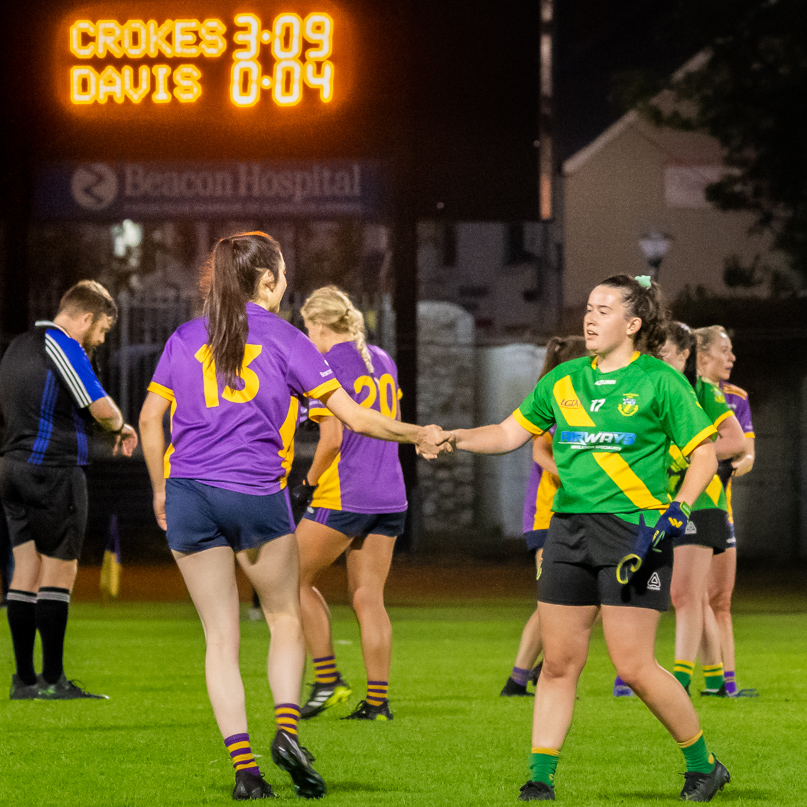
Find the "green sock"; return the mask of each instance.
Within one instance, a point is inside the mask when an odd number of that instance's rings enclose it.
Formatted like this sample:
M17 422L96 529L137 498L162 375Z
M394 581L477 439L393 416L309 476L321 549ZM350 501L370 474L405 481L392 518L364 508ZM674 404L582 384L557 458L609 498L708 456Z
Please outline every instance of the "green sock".
M694 668L694 662L690 662L685 660L676 659L674 664L673 671L674 677L686 688L689 686Z
M723 672L723 667L722 663L711 665L704 665L702 669L706 688L712 690L719 690L724 683Z
M557 767L560 751L554 749L533 747L530 757L531 781L542 782L554 788L555 776L555 772Z
M679 742L678 744L684 755L688 772L693 772L710 773L714 770L715 764L715 759L706 746L702 730L693 738L685 742Z

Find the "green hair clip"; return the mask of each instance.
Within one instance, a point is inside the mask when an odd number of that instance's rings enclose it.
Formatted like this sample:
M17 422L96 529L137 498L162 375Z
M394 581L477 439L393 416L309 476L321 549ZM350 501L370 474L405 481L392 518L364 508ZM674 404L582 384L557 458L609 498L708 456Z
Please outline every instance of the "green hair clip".
M634 278L642 287L646 289L650 289L652 281L650 275L641 275Z

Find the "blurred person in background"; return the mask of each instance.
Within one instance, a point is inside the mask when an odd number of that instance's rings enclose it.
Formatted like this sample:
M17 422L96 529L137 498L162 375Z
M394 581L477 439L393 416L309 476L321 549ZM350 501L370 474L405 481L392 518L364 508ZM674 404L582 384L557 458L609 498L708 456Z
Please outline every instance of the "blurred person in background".
M523 514L523 532L528 552L534 553L537 574L541 567L543 548L552 514L552 503L560 483L557 474L557 468L552 457L552 440L554 429L532 438L533 463L528 481ZM502 697L523 697L532 694L527 691L528 681L537 682L541 664L536 665L542 649L540 635L539 612L537 607L523 628L519 646L512 671L500 693ZM563 362L587 355L584 338L580 336L555 337L547 343L544 363L538 380Z
M725 552L714 557L710 574L705 609L705 627L701 650L701 660L704 665L710 664L717 669L713 680L708 683L702 695L724 697L755 697L759 693L753 688L741 689L737 683L731 600L736 578L737 552L735 529L731 503L732 478L743 476L752 470L755 458L755 436L747 391L728 382L736 359L730 337L722 326L715 325L698 329L694 332L698 342L698 371L705 380L719 387L739 422L745 438L742 450L733 458L721 462L718 472L725 487L728 507L729 529Z
M12 679L10 699L68 700L107 697L91 694L64 676L63 658L70 599L76 576L87 520L87 486L84 468L89 462L89 439L93 421L116 436L115 449L130 457L137 444L137 434L102 387L90 360L94 350L103 343L117 316L117 306L107 290L96 281L84 280L70 288L62 297L54 321L38 321L33 329L12 341L0 362L0 405L6 425L0 464L0 494L14 549L14 571L8 594L7 611L17 670ZM36 676L33 653L37 631L42 642L43 672Z

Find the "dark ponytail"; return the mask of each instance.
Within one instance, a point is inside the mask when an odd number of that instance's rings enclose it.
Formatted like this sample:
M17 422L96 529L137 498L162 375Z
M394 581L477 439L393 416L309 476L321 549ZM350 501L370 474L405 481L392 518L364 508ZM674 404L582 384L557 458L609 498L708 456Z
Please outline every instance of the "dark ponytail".
M668 316L659 285L647 279L648 287L635 278L624 274L612 276L598 284L620 290L629 317L639 317L642 321L642 325L634 337L634 343L637 350L658 357L667 337Z
M581 336L568 336L564 337L554 336L547 343L544 363L539 378L544 376L560 364L573 359L588 355L585 345L585 339Z
M685 323L678 321L673 321L668 324L668 329L667 338L672 341L679 353L684 350L689 350L689 354L687 358L683 371L684 375L694 388L697 381L697 340L694 332Z
M279 244L271 237L259 231L234 235L220 240L216 245L208 261L204 285L208 287L203 312L207 318L207 330L217 377L226 386L234 388L240 376L248 330L246 303L256 297L260 280L267 270L278 280L282 259Z

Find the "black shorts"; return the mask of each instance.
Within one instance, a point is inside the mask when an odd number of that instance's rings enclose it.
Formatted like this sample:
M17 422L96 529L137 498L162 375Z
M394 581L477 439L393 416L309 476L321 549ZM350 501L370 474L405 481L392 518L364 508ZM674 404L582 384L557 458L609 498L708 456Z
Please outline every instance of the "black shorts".
M721 554L730 546L737 545L729 543L733 536L730 529L727 512L720 509L715 508L693 511L688 522L685 534L674 539L676 547L688 545L695 545L708 547L712 549L714 554Z
M81 466L55 467L28 464L5 458L0 461L0 495L14 548L33 540L37 552L45 556L67 561L77 560L81 552L86 528L88 511L87 485L84 470Z
M660 611L668 610L673 560L673 549L671 540L662 541L658 552L650 551L641 567L627 584L620 584L616 576L617 566L624 557L634 551L638 527L610 514L571 514L555 513L550 524L538 580L538 601L546 603L576 606L605 605L642 607Z

